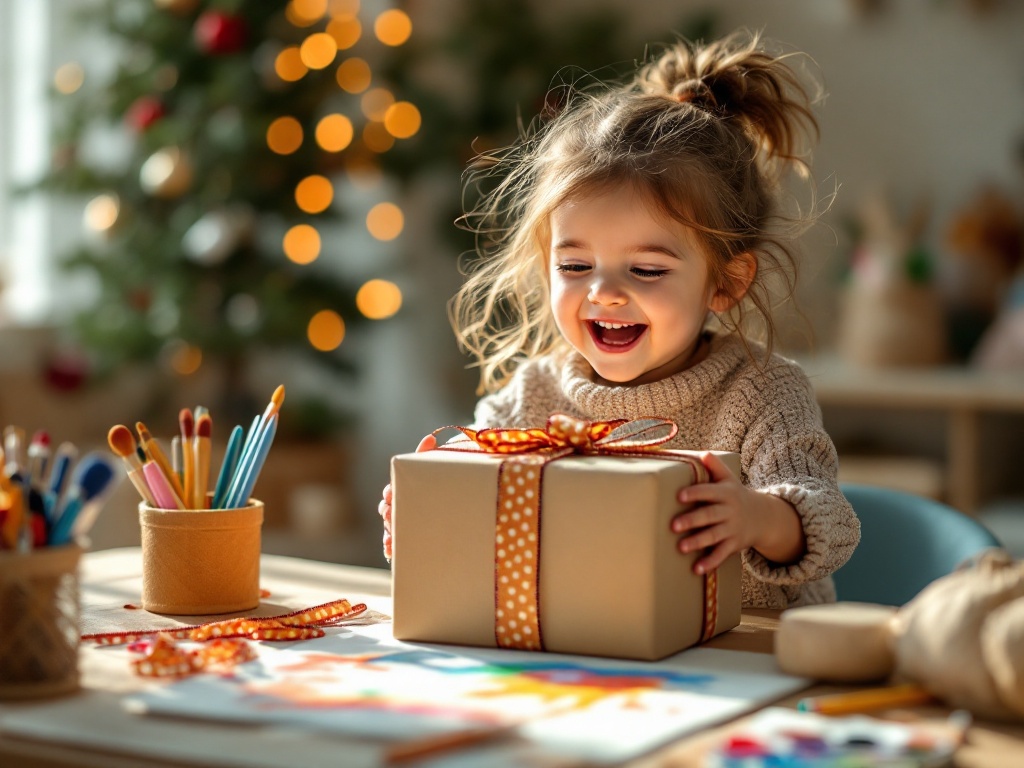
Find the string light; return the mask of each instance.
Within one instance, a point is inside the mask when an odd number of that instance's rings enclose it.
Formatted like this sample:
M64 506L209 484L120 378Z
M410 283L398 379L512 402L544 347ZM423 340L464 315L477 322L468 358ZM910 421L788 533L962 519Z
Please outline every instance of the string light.
M404 227L404 217L400 208L395 204L388 202L382 202L372 207L366 218L366 225L369 232L374 238L383 241L389 241L399 237Z
M203 357L202 350L182 340L178 340L170 344L169 355L170 367L179 375L186 376L196 373L201 366Z
M358 309L366 318L379 320L390 317L397 313L402 304L402 293L398 286L392 282L380 279L373 279L361 286L356 295L356 304Z
M390 9L380 14L376 19L374 25L374 33L380 42L389 46L400 46L408 40L412 31L412 24L410 18L405 12L398 9Z
M421 125L421 115L416 106L409 102L401 101L393 104L387 109L384 115L383 122L386 129L394 138L405 139L411 137L418 131Z
M297 119L289 116L283 116L274 120L268 128L266 138L268 146L273 152L282 155L287 155L293 153L300 147L303 140L303 130Z
M356 94L361 93L367 89L371 82L371 70L366 61L357 57L352 57L342 62L337 71L336 78L338 85L348 93Z
M381 122L368 122L364 127L362 133L362 138L364 146L369 150L378 154L386 152L394 146L395 140L393 136L389 133Z
M357 18L339 18L333 19L327 24L326 33L333 38L336 43L339 50L346 50L352 47L358 42L362 35L362 27Z
M360 5L359 0L329 0L328 5L328 14L334 19L344 19L353 18L357 15Z
M118 195L104 194L93 198L87 205L84 211L83 218L87 227L95 232L102 233L109 231L114 225L118 219L120 207Z
M340 114L330 114L320 120L316 128L316 141L321 148L329 152L339 152L349 146L354 134L353 126L349 118Z
M291 0L286 9L286 19L296 27L307 27L313 25L326 14L328 5L327 0Z
M65 95L70 95L80 89L84 82L84 71L81 65L76 62L69 62L59 66L54 75L54 86L61 93Z
M334 38L326 32L311 34L302 42L300 49L300 56L302 63L310 69L317 70L323 69L332 64L338 52L338 46Z
M344 339L345 333L345 325L343 319L335 312L331 310L322 310L313 315L307 326L307 337L311 345L319 351L328 352L338 348Z
M368 91L362 96L360 101L363 114L370 120L379 122L383 120L385 114L388 108L392 106L395 102L393 94L385 88L375 88Z
M296 203L302 211L313 214L322 212L329 207L333 199L334 190L330 181L324 176L315 174L305 177L297 186L295 192Z
M297 264L304 265L315 261L319 256L321 248L321 238L318 231L312 226L307 224L299 224L290 228L286 233L283 239L283 249L287 258Z
M307 66L303 63L299 48L296 46L289 46L280 51L275 60L274 69L280 79L286 82L295 82L301 79L308 71Z

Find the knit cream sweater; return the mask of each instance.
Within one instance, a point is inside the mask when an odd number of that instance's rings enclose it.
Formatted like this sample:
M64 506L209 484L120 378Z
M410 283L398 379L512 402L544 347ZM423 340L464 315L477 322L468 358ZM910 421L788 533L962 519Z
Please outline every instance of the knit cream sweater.
M589 363L575 352L561 358L546 357L523 363L503 390L479 400L474 417L474 428L543 426L550 414L560 412L588 420L652 417L670 418L680 426L678 434L665 448L733 451L741 456L742 482L749 487L790 501L800 515L807 544L806 554L796 563L781 565L768 561L754 549L743 551L743 606L780 609L797 605L835 601L835 589L830 575L848 560L859 540L860 524L836 482L837 456L833 443L823 429L820 412L809 380L796 364L774 354L763 370L753 363L743 343L736 336L712 336L709 355L689 369L654 383L632 386L609 386L595 383Z

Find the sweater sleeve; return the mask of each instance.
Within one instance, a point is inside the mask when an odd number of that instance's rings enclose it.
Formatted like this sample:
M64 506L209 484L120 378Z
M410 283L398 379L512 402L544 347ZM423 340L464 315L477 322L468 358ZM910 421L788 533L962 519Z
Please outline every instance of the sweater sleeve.
M779 585L796 585L824 578L839 568L850 558L860 538L860 525L852 508L839 488L837 480L838 458L834 445L822 426L821 413L810 382L801 370L790 364L768 370L759 390L749 389L747 399L756 414L745 435L741 453L746 485L754 490L776 496L790 503L798 512L806 539L806 552L798 562L785 565L773 563L754 550L743 552L744 565L758 580Z

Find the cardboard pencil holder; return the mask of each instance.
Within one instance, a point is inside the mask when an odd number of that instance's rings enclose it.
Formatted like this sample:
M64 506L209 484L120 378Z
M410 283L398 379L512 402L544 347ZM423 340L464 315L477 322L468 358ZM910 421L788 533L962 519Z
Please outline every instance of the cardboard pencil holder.
M80 633L78 565L82 550L77 544L41 548L29 553L0 552L0 699L16 699L51 696L72 692L79 688L78 652Z
M234 509L180 510L153 509L142 502L139 507L143 566L142 603L144 609L156 613L182 615L202 615L231 613L253 609L259 605L259 578L262 525L265 505L259 500L251 499L248 506Z

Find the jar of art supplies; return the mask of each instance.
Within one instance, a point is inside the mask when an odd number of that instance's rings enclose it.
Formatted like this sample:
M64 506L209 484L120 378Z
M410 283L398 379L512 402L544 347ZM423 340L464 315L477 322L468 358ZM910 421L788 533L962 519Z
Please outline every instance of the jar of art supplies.
M82 550L78 544L42 547L27 553L0 551L0 699L17 699L52 696L73 692L79 688L78 652L80 632L80 616L78 566Z

